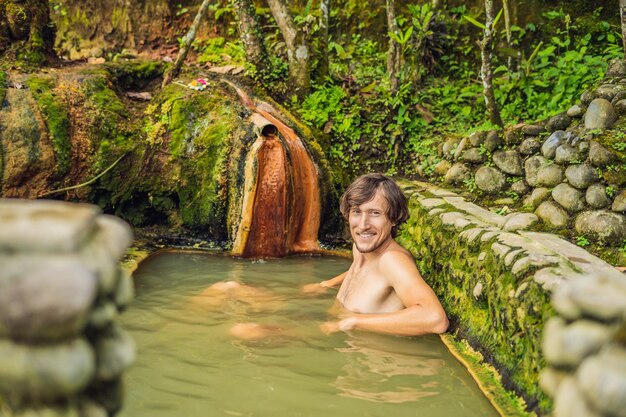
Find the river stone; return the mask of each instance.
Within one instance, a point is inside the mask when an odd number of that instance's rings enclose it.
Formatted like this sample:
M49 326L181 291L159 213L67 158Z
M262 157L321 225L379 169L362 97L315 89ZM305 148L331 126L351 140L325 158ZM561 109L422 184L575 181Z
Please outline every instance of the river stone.
M97 293L97 282L95 274L76 260L60 258L36 259L20 259L4 262L0 275L0 336L8 336L17 340L41 341L61 339L77 335L85 326L89 312Z
M504 188L506 184L506 178L504 174L495 168L483 166L478 169L475 174L475 182L477 187L481 190L487 193L492 194L496 193Z
M130 227L126 222L117 217L109 215L101 215L96 220L98 229L93 239L100 245L101 245L107 249L111 258L117 261L119 261L126 252L129 246L131 245L133 237Z
M537 185L542 186L549 187L553 187L559 184L563 181L563 169L561 166L554 164L543 167L540 169L537 175Z
M524 140L518 148L519 152L523 155L532 155L538 152L541 148L541 143L536 138L532 137Z
M513 150L508 150L506 151L498 151L493 154L493 162L499 169L505 173L512 175L519 176L523 174L522 163L520 155L517 151Z
M581 211L584 207L584 200L583 193L574 188L567 184L561 183L554 188L551 193L552 197L555 201L569 212L574 213Z
M566 113L561 113L554 116L549 119L546 125L547 130L552 132L556 131L565 130L571 124L572 120Z
M98 237L95 237L87 244L82 247L78 257L86 267L96 272L99 293L105 295L112 295L116 287L119 278L120 270L118 260L112 257L110 250L101 240L102 234Z
M486 159L484 154L482 153L481 152L479 148L472 148L466 151L465 151L462 157L462 160L466 162L480 164L478 163L483 163Z
M96 377L100 381L112 381L121 375L123 371L127 368L134 362L136 355L134 342L129 334L117 326L113 324L106 333L102 334L95 342L95 347L97 363Z
M610 62L606 74L607 77L626 77L626 60L616 58Z
M519 129L511 129L506 131L505 130L504 137L505 143L510 146L517 145L521 143L524 138L524 136L523 132Z
M597 167L603 167L614 161L616 157L614 154L599 143L595 141L591 141L589 145L589 162L593 165Z
M434 167L434 171L437 175L442 176L444 176L452 166L452 163L445 159L443 159L437 163Z
M497 131L493 130L492 130L487 133L487 135L484 143L484 147L489 151L492 152L502 145L503 141L500 135Z
M551 162L543 156L539 155L534 155L536 156L529 157L524 163L525 176L527 184L532 187L536 187L538 185L537 180L538 174L541 168L548 166Z
M458 138L449 138L443 145L442 151L443 153L443 157L450 160L452 159L457 147L459 144L461 140Z
M597 183L592 185L587 189L585 197L587 204L591 207L595 209L599 209L607 207L610 203L609 199L606 192L606 188L603 184Z
M616 104L620 101L626 99L626 91L619 91L611 101L611 103L615 109Z
M48 200L35 200L1 199L0 204L0 252L59 253L69 253L76 252L79 248L92 233L95 226L95 221L100 212L97 206Z
M580 99L582 105L587 106L597 97L595 90L591 89L589 89L582 93Z
M576 367L588 356L595 353L606 343L610 340L614 333L614 329L608 326L589 320L579 320L569 325L562 319L558 317L552 317L547 322L543 332L542 349L545 358L548 363L555 366L569 367Z
M535 214L529 213L511 213L505 217L505 221L502 227L504 231L511 232L519 230L525 230L537 223L539 219Z
M585 398L592 404L594 408L600 411L605 415L609 415L617 417L626 417L626 351L622 348L614 346L600 354L585 360L580 366L576 374L576 379L578 384L585 394Z
M591 185L599 181L599 177L597 172L594 168L589 165L585 164L578 165L572 165L567 168L565 172L565 175L569 183L573 186L580 189L586 189Z
M12 398L26 399L36 401L48 401L73 395L85 388L91 380L95 372L95 363L94 354L88 342L82 339L77 339L57 345L27 346L0 339L0 392L5 395L10 394Z
M539 384L543 391L551 397L554 398L562 381L568 374L568 373L554 369L555 368L546 367L540 371L540 375Z
M89 326L93 329L102 330L113 323L113 320L117 317L118 313L116 306L113 302L108 301L104 301L97 305L92 311L89 320Z
M463 138L459 143L454 152L453 157L454 161L459 159L466 148L469 142L467 138Z
M616 112L618 115L622 115L626 114L626 99L622 99L622 100L617 101L614 106L614 108Z
M578 144L578 151L584 154L588 153L589 149L590 146L588 141L586 140L581 140Z
M535 213L539 218L549 226L554 228L559 229L563 228L567 226L569 222L569 217L566 211L559 206L552 202L548 201L543 201L536 210Z
M571 117L572 118L579 118L583 116L586 110L586 108L580 105L576 104L571 107L567 110L567 116Z
M523 180L521 180L514 182L511 186L511 190L520 196L524 195L528 193L530 189Z
M610 102L616 96L618 92L622 91L621 86L610 84L605 84L597 88L596 91L598 98L602 98Z
M543 156L549 159L553 159L556 153L556 149L562 144L567 142L571 135L569 133L562 130L558 130L553 133L546 139L542 145L541 150Z
M555 163L563 165L582 162L582 156L578 149L567 143L561 145L556 149L555 158Z
M540 204L549 198L551 194L551 192L548 188L540 187L534 189L530 195L524 199L524 205L527 206L532 207L533 209L537 208Z
M478 148L482 144L483 144L485 140L487 135L487 131L476 131L469 135L469 140L472 146Z
M471 179L471 170L466 164L462 163L455 163L447 172L444 178L444 182L448 184L463 184L467 180Z
M621 245L626 237L626 217L619 214L603 210L596 211L587 211L578 215L575 222L575 228L578 233L603 242L611 244Z
M622 212L626 211L626 190L622 190L615 198L611 207L612 211L618 212Z
M586 129L611 129L617 119L617 115L611 103L605 99L601 98L596 98L590 103L585 116L585 120L584 124Z
M536 136L546 131L546 129L544 126L535 124L527 124L522 127L522 132L527 135L530 136Z
M552 417L602 417L591 410L585 399L585 395L578 386L574 378L575 377L568 376L563 378L559 386L555 399L555 403Z

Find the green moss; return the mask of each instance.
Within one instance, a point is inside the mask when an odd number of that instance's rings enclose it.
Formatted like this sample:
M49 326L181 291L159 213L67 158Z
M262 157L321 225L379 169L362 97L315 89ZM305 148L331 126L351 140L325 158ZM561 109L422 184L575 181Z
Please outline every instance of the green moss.
M61 176L69 172L71 156L70 121L66 104L56 89L56 81L53 77L35 76L31 76L26 80L26 84L30 90L45 120L55 154L57 165L57 174Z
M6 72L0 71L0 110L4 105L4 100L6 93L7 81L7 77ZM4 171L4 151L0 140L0 183L2 182ZM0 401L1 404L1 398Z
M152 81L162 76L164 71L164 65L162 62L141 60L130 60L132 61L114 62L107 63L102 66L111 76L115 85L124 90L139 90L143 89Z

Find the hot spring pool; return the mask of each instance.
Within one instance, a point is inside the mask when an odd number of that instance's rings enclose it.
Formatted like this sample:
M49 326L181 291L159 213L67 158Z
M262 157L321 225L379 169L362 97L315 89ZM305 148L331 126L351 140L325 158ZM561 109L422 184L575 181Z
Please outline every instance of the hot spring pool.
M360 332L325 335L319 329L320 324L333 318L327 311L332 306L335 292L316 297L301 295L302 284L321 281L345 271L351 262L335 257L299 257L262 261L231 258L225 255L189 252L162 252L144 261L134 275L137 288L136 301L121 317L122 325L134 336L138 349L138 360L125 376L126 397L121 417L293 416L314 417L404 417L479 417L498 416L467 372L436 336L402 338ZM256 340L241 340L230 335L231 328L238 323L251 322L271 326L268 337ZM236 281L247 286L222 292L206 288L219 281Z

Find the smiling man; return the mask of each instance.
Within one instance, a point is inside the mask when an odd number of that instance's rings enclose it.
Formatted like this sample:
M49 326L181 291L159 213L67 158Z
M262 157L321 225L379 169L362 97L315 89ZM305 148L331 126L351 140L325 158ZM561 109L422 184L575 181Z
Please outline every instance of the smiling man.
M422 278L410 253L394 240L395 231L408 217L407 200L395 182L381 174L374 173L361 176L352 183L341 198L340 210L348 222L353 243L353 261L348 271L329 280L305 286L304 292L318 292L326 288L340 286L337 299L343 309L342 320L326 323L321 327L325 332L348 331L356 329L405 336L410 336L445 332L448 327L448 319L434 292Z

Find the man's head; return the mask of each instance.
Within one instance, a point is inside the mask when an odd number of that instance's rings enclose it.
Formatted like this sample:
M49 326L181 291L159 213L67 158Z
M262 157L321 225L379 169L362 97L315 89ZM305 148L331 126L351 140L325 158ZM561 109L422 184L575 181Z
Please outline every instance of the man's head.
M374 208L383 210L383 214L386 221L388 221L392 236L394 236L398 227L405 222L408 216L407 200L398 186L394 181L383 175L378 173L373 173L364 175L358 178L347 188L340 201L340 210L344 217L349 221L353 238L355 237L353 228L354 218L351 218L351 213L360 212L362 207L366 205L368 209L373 210ZM380 202L377 207L370 207L373 202Z

